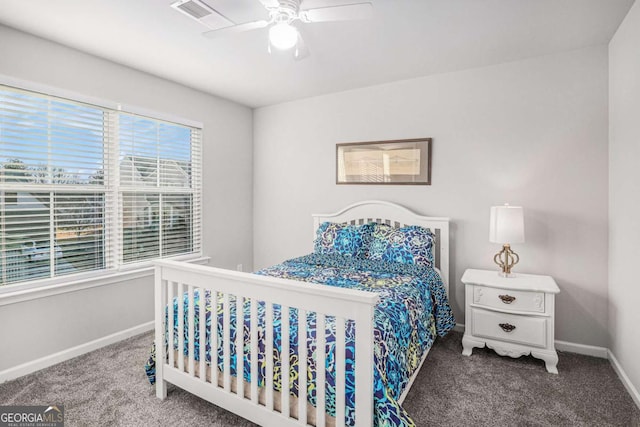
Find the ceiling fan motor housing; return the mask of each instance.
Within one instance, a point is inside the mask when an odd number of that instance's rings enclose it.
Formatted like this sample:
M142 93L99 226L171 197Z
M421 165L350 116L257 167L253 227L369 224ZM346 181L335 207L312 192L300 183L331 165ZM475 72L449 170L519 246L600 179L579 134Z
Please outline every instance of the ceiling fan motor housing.
M293 21L298 18L300 7L301 0L279 0L279 6L271 11L271 16L273 21L277 23L285 22L289 23Z

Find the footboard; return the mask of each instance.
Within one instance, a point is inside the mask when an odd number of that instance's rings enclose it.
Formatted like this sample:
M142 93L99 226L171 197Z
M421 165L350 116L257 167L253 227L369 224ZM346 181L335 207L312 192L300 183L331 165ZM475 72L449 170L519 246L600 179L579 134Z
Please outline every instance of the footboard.
M345 425L346 370L355 371L355 420L357 426L370 426L373 422L373 383L374 359L373 315L378 296L372 293L288 280L165 260L156 262L155 291L156 392L158 398L166 398L168 382L258 424L268 426L306 426ZM335 380L335 419L326 415L326 351L315 351L312 361L315 365L315 408L307 403L308 382L312 380L308 372L308 348L326 349L325 327L316 327L316 337L308 337L306 318L315 312L316 325L325 325L328 316L335 320ZM274 305L281 306L281 355L281 365L278 373L274 366ZM355 364L346 365L346 324L355 324ZM297 383L300 396L296 399L290 396L295 379L288 376L293 359L298 363ZM258 363L260 338L264 347L264 384L259 384ZM205 293L215 303L215 321L206 322ZM295 335L290 335L290 313L297 313L298 327ZM206 364L205 341L208 333L211 341L211 364ZM173 345L165 348L165 332L170 343L177 339L178 351L173 352ZM244 357L249 360L248 382L244 380ZM222 317L222 339L218 344L218 316ZM258 317L258 305L264 306L264 318L261 326ZM177 314L179 335L174 337L173 318ZM281 375L280 390L274 390L274 376ZM232 338L232 313L235 309L235 331L241 331ZM218 369L218 355L213 352L221 347L222 369ZM243 349L242 355L235 357L231 348ZM178 295L187 301L178 300L176 314L173 302ZM244 314L248 307L250 315L247 323ZM248 324L250 340L244 340ZM232 376L232 360L237 374ZM185 307L189 314L185 322ZM296 346L290 348L291 339ZM201 296L196 302L195 293Z

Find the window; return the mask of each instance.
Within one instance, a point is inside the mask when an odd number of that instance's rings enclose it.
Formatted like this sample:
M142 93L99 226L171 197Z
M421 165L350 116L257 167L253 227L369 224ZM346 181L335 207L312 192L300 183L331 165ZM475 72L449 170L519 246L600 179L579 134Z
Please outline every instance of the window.
M15 283L97 270L116 270L124 266L157 258L200 253L200 161L201 129L0 85L0 286Z
M130 262L190 252L193 246L194 195L192 191L193 174L191 158L192 154L193 132L188 128L128 114L119 114L120 188L119 195L122 207L123 225L123 262Z

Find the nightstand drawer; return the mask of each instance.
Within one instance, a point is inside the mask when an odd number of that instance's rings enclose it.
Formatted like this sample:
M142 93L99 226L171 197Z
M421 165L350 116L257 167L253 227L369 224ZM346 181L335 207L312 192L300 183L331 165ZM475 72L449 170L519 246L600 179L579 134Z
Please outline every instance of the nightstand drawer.
M483 309L472 308L472 335L482 337L504 341L540 347L546 347L546 319L538 317L530 317L483 310Z
M545 294L541 292L509 290L477 285L473 285L473 304L475 305L505 310L538 313L545 313Z

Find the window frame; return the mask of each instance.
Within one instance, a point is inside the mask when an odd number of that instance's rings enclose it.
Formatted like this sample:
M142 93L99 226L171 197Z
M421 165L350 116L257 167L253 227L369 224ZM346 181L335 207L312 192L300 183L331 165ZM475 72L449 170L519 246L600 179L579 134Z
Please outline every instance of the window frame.
M105 211L110 207L114 208L112 213L105 212L105 269L87 270L70 274L5 284L0 286L0 306L10 303L114 283L139 277L146 277L152 273L154 261L159 258L126 263L122 258L121 249L123 232L120 220L122 214L119 199L123 191L119 185L119 144L117 134L114 146L108 148L109 158L104 158L104 170L111 163L111 173L115 173L115 184L94 190L105 193ZM207 263L209 258L203 256L203 237L202 222L204 205L202 192L203 182L203 164L204 127L203 123L182 117L145 108L88 96L75 92L34 82L18 79L0 74L0 85L66 100L71 102L88 104L105 110L105 126L108 120L106 116L122 113L145 117L149 119L197 129L198 137L197 158L192 159L194 179L191 192L193 199L193 224L191 232L194 243L194 252L162 257L168 259L201 263ZM151 187L149 191L163 192L163 188ZM105 144L111 144L113 139L105 138ZM53 185L42 186L45 192ZM114 198L112 202L106 202L107 197ZM64 188L57 188L57 192L64 192ZM198 207L194 204L198 198ZM113 255L115 259L109 260ZM114 128L107 131L113 132Z

